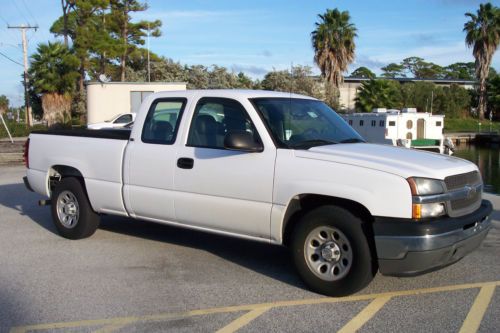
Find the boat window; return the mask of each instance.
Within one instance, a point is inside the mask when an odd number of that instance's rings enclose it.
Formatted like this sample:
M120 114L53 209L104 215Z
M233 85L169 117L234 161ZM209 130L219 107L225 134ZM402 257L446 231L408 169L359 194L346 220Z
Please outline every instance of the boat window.
M371 126L374 127L376 126L376 120L372 120L371 122Z
M407 129L412 129L413 125L413 124L412 120L408 120L407 123Z
M363 126L364 125L364 121L362 120L359 121L359 126Z
M411 140L412 138L412 133L410 132L408 132L406 136L406 140L407 139Z
M396 122L394 121L389 121L389 126L395 126L396 124Z
M436 125L437 127L441 127L442 126L442 122L440 121L436 121Z
M384 120L380 120L379 122L379 126L382 127L386 126L385 125L385 121Z
M349 125L351 125L352 127L353 121L351 120L349 120Z

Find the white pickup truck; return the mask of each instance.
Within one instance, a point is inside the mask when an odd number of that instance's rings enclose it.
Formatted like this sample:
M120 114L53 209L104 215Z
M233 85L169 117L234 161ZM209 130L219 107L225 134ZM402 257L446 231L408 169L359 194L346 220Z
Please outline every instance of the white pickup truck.
M30 135L26 148L27 177L23 180L28 188L51 199L41 203L51 204L54 223L63 238L79 239L91 236L99 226L99 214L112 214L288 246L299 275L313 291L334 296L348 295L365 287L378 271L387 275L417 275L454 263L479 246L490 228L491 203L482 199L482 180L476 165L462 159L409 149L366 143L349 125L324 103L306 96L264 91L211 90L154 93L144 101L131 130L86 130L35 132Z

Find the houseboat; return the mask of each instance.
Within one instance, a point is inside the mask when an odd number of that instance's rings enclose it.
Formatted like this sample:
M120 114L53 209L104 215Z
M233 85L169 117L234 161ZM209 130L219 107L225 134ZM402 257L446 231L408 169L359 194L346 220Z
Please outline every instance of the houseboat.
M406 108L399 110L381 108L373 109L371 113L355 113L343 115L343 117L367 142L386 144L447 154L451 155L454 149L452 141L445 138L443 134L444 124L444 115L437 115L425 112L417 112L416 108Z

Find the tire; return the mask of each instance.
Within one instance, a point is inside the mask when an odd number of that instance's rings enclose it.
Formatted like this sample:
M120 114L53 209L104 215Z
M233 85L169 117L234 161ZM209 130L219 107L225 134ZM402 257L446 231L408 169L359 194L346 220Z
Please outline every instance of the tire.
M93 211L83 186L78 179L71 177L64 178L56 185L51 197L51 208L53 221L60 235L69 239L81 239L89 237L94 234L99 225L100 218L98 214Z
M329 296L346 296L361 290L369 284L375 275L378 268L373 243L373 238L361 219L342 207L334 206L321 206L306 213L301 217L292 234L291 249L294 263L300 277L311 290Z

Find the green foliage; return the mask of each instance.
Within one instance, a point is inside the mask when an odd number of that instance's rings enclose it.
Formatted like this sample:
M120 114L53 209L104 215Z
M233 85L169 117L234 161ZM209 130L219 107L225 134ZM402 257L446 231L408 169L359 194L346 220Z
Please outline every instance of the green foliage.
M286 70L278 71L274 70L266 74L261 84L263 89L268 90L287 92L291 92L321 98L321 86L313 77L312 72L312 68L308 66L299 66L292 66L291 72Z
M6 113L5 112L8 110L9 106L9 100L5 95L1 95L0 98L0 114Z
M33 87L37 94L52 93L64 94L73 92L75 87L75 82L79 75L77 71L79 63L77 58L69 49L59 42L53 43L49 42L46 44L39 44L37 48L37 52L31 56L31 66L29 72Z
M397 81L385 80L379 80L371 79L371 80L363 82L358 92L358 94L355 100L356 109L362 112L371 112L372 109L377 108L401 108L401 96L399 84Z
M458 62L460 63L455 63L445 67L444 70L444 78L447 79L473 80L474 80L475 76L475 64L472 62L462 63L464 62Z
M478 132L479 130L482 132L490 132L490 121L486 120L480 121L478 119L470 118L450 118L446 117L444 124L444 128L445 132L449 133L454 132ZM493 121L491 124L491 131L500 132L500 122ZM481 123L481 126L478 124Z
M376 77L374 73L369 69L366 67L359 67L350 74L351 77L358 78L366 78L373 79Z
M500 113L500 75L495 75L488 79L487 88L487 96L488 106L489 112L493 112L493 116L499 117Z
M354 61L355 51L355 44L354 40L357 36L354 24L350 22L350 16L347 11L343 11L327 9L326 13L318 15L320 21L315 24L316 28L311 34L312 44L315 54L314 60L319 67L324 78L331 84L338 89L342 80L342 73L346 71L349 64Z
M404 73L404 69L403 65L394 63L391 63L386 66L381 68L382 72L383 70L382 76L388 78L402 78L406 77L406 74Z
M12 137L25 137L29 135L31 131L41 130L45 130L48 128L44 125L34 125L33 127L29 128L23 123L17 123L13 121L8 121L6 118L6 124ZM8 134L4 127L2 123L0 121L0 138L8 138Z
M432 112L438 114L444 114L448 117L453 118L466 117L469 113L471 101L471 95L469 91L457 85L452 85L449 87L441 87L429 82L419 82L400 84L396 81L382 80L372 80L363 82L356 98L356 108L360 111L365 112L369 112L374 108L397 108L408 107L417 108L417 112L431 112L432 105Z

